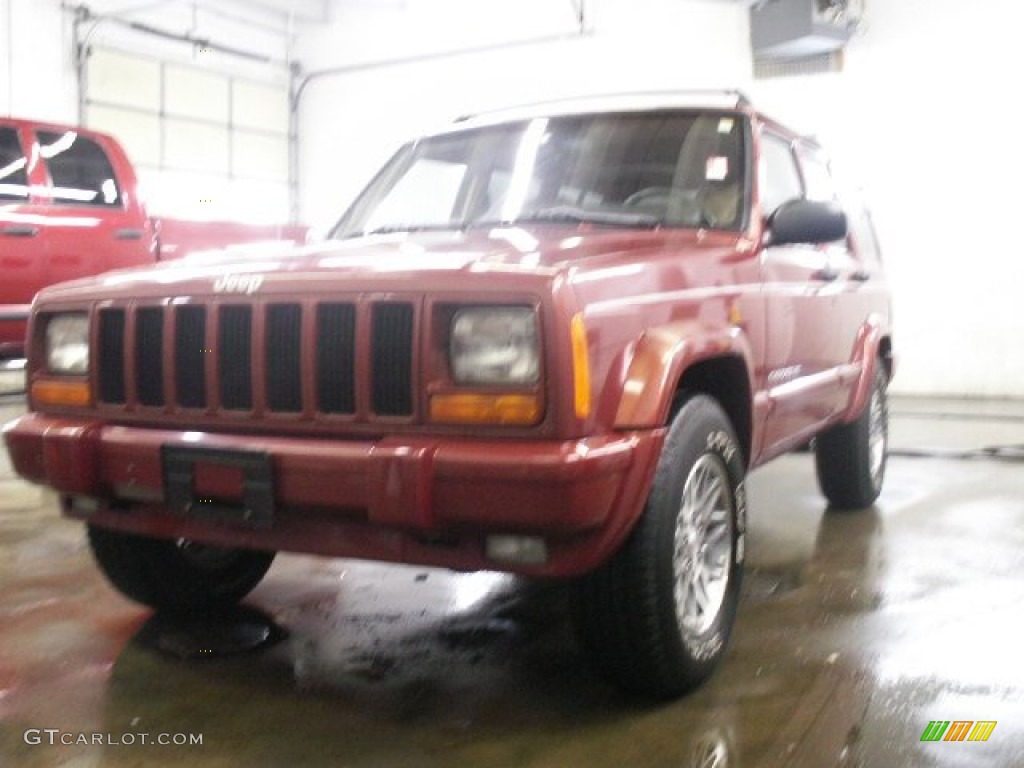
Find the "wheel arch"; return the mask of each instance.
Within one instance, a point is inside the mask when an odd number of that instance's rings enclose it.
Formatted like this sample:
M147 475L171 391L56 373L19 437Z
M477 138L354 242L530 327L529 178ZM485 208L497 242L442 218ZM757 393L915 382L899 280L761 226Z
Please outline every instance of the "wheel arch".
M753 452L752 357L747 341L740 328L730 327L710 331L690 323L649 329L633 347L615 420L615 428L655 428L667 425L687 394L704 393L717 401L728 417L743 451L744 463L749 466Z
M739 356L731 355L702 360L693 364L685 370L677 385L673 405L673 411L685 396L694 393L706 394L716 400L729 419L743 452L744 465L750 467L753 439L752 396L748 370L743 360Z
M848 423L856 419L864 408L870 396L877 368L881 366L887 381L891 381L895 371L895 361L891 336L878 317L872 317L867 319L858 332L853 355L854 362L860 363L860 375L852 388L843 422Z

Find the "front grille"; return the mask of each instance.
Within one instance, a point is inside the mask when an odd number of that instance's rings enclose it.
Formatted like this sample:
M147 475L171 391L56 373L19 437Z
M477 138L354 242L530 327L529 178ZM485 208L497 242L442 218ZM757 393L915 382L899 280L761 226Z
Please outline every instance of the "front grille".
M393 301L360 304L354 301L311 303L289 302L243 305L216 302L104 308L98 312L98 391L101 404L129 411L138 407L209 410L214 414L247 414L255 411L299 418L315 413L371 422L377 417L408 418L415 414L414 371L416 309L413 303ZM361 377L357 371L361 360L369 371Z

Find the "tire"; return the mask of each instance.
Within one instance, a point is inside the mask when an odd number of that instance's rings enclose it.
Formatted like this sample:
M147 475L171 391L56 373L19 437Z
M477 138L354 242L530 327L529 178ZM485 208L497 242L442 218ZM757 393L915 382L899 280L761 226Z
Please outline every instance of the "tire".
M837 511L863 509L871 506L877 499L882 489L888 453L888 432L887 377L883 367L880 363L876 368L870 397L863 410L855 421L834 427L815 438L815 459L819 485L831 508Z
M263 579L276 553L211 547L182 539L174 540L156 539L97 527L89 525L88 538L94 557L110 583L128 598L159 610L182 614L208 613L234 606Z
M744 459L730 422L716 401L702 394L686 399L672 420L644 511L633 532L618 553L597 570L573 584L571 613L579 644L599 674L628 691L662 699L674 698L696 687L709 676L724 653L737 609L743 565L745 520ZM703 599L696 593L698 579L703 587Z

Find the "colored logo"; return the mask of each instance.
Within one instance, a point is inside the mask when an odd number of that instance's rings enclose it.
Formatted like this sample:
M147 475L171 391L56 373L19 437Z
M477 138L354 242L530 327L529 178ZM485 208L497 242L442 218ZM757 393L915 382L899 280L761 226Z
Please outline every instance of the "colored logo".
M920 740L924 742L949 741L988 741L998 721L930 721L923 733Z

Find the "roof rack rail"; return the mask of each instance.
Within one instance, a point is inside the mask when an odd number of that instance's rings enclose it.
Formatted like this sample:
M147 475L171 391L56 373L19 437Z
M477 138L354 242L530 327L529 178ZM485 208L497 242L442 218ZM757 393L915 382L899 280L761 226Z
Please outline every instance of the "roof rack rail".
M616 99L637 99L662 97L666 98L692 96L725 96L735 99L735 107L744 107L753 108L753 104L744 91L737 88L704 88L683 89L594 93L577 96L561 97L511 105L461 114L452 121L458 123L489 115L555 105L592 101L610 101Z

